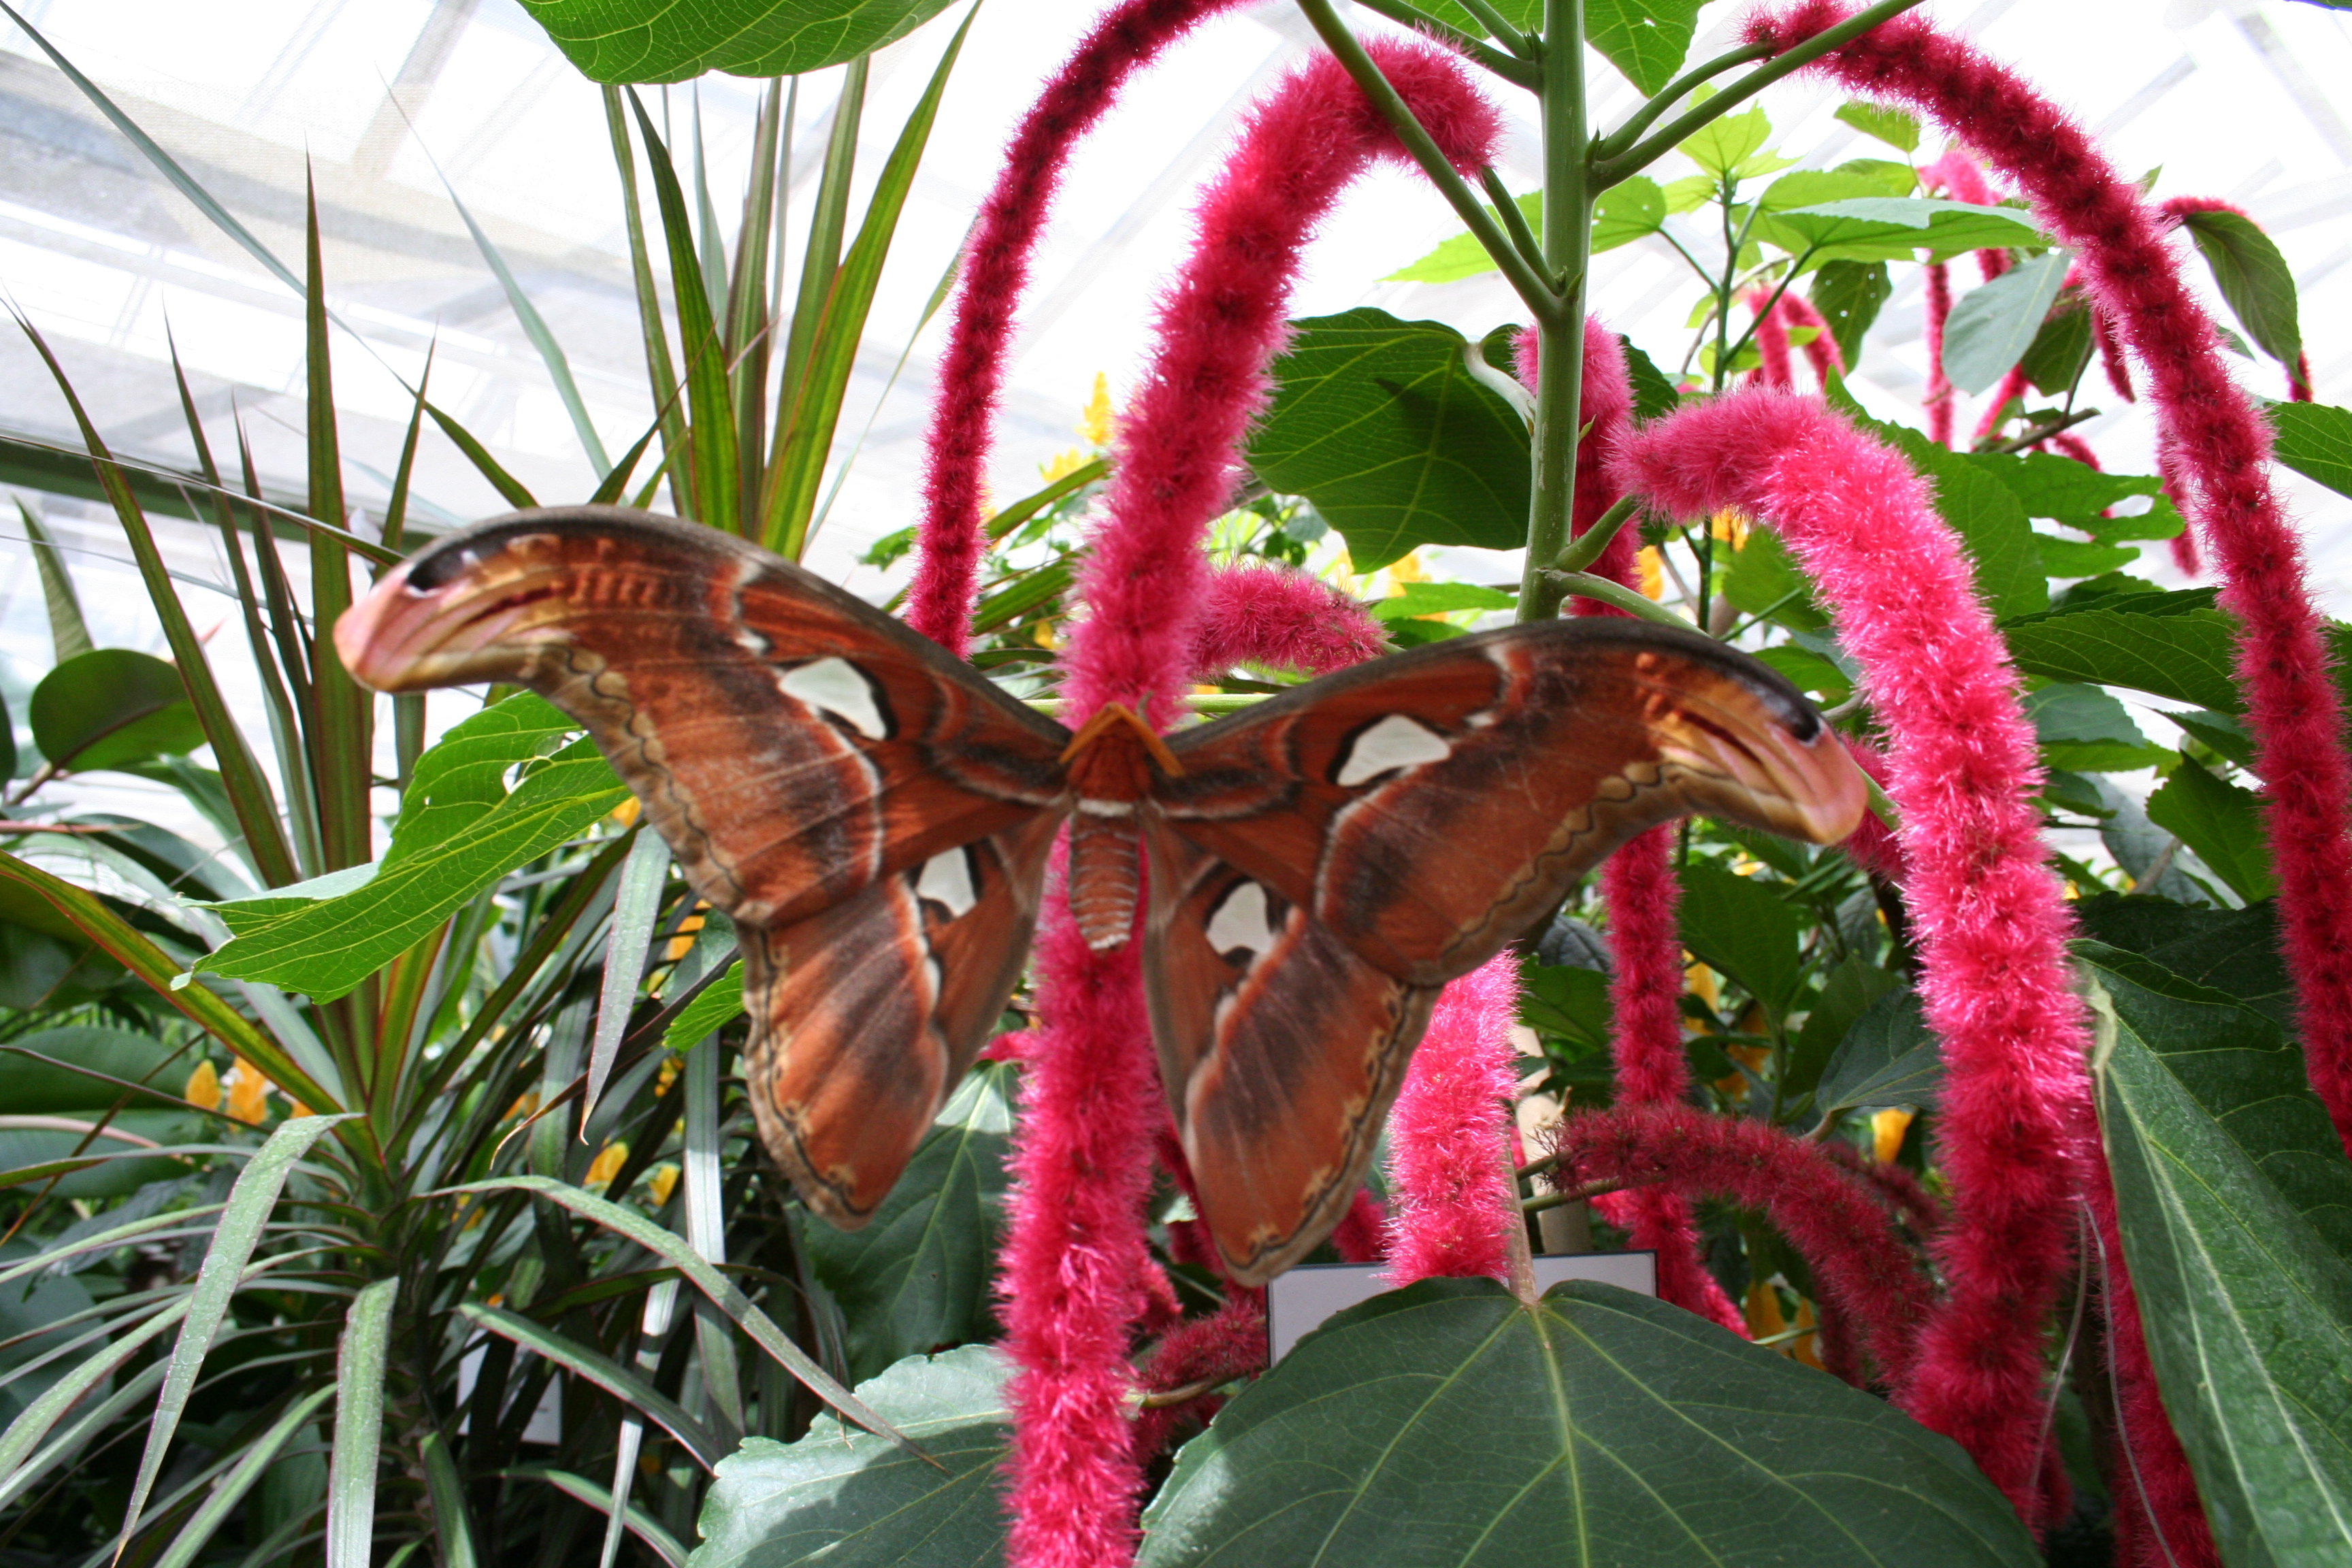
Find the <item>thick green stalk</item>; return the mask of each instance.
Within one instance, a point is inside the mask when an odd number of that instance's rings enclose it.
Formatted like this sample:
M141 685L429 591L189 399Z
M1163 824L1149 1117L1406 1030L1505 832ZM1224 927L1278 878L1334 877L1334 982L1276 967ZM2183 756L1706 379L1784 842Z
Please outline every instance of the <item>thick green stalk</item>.
M1523 621L1552 618L1566 595L1549 569L1569 542L1575 495L1575 464L1580 434L1585 305L1592 193L1589 179L1583 0L1547 0L1540 99L1545 162L1544 241L1548 270L1559 292L1559 309L1537 318L1539 349L1534 437L1532 498L1518 616Z

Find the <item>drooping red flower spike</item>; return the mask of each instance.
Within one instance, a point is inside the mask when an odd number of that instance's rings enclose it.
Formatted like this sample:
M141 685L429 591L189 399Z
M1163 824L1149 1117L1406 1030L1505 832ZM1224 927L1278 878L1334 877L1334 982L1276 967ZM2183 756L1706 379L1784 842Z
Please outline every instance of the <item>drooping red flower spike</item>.
M1506 1165L1505 1118L1517 1089L1510 1029L1516 1020L1517 983L1515 956L1507 952L1446 986L1433 1008L1429 1028L1415 1051L1388 1122L1389 1222L1386 1279L1396 1287L1431 1277L1507 1277L1508 1227L1523 1223Z
M2267 426L2228 374L2213 326L2186 285L2161 217L2097 150L2087 132L2013 72L1914 14L1895 18L1825 57L1811 68L1834 75L1849 89L1905 103L1965 139L2021 189L2046 229L2076 251L2090 293L2148 374L2147 398L2159 415L2158 450L2224 575L2223 604L2241 618L2238 664L2264 786L2266 827L2281 885L2280 906L2312 1079L2342 1135L2352 1142L2352 843L2345 830L2352 802L2339 700L2330 677L2319 616L2305 586L2303 548L2269 478ZM1749 19L1748 40L1784 48L1844 18L1848 8L1833 0L1811 1Z
M2017 703L2017 680L1958 544L1907 463L1813 401L1757 390L1685 409L1643 429L1620 449L1626 485L1677 516L1704 515L1730 506L1770 521L1817 583L1890 740L1886 790L1902 810L1906 890L1922 960L1921 999L1944 1047L1941 1165L1953 1185L1953 1217L1935 1244L1948 1286L1900 1397L1916 1417L1959 1440L2029 1519L2036 1516L2042 1324L2072 1254L2081 1137L2089 1114L2082 1009L2070 986L2063 945L2072 925L2038 833L2036 741Z
M1953 303L1948 263L1932 261L1926 268L1925 313L1925 342L1929 371L1922 404L1928 416L1930 437L1937 446L1950 447L1956 424L1955 390L1944 370L1943 351L1946 328Z
M908 590L908 623L960 657L966 647L978 563L985 545L982 529L986 466L1017 304L1027 281L1029 263L1071 151L1113 103L1129 79L1202 21L1244 0L1127 0L1106 12L1024 117L1008 146L1003 168L982 205L964 251L960 286L926 446L928 462L914 576Z
M1761 363L1749 378L1752 384L1783 391L1793 389L1789 336L1770 288L1759 288L1751 291L1745 300L1754 316L1753 339Z
M1811 329L1812 336L1801 346L1817 377L1825 384L1831 372L1843 375L1846 369L1842 351L1828 323L1811 301L1792 291L1783 293L1777 311L1790 329Z
M1270 563L1232 565L1213 569L1203 588L1189 659L1190 671L1202 679L1213 679L1244 662L1309 674L1323 674L1377 656L1385 647L1386 631L1355 599L1307 573Z
M1885 1382L1899 1384L1914 1358L1916 1334L1929 1310L1930 1288L1885 1209L1820 1147L1760 1121L1717 1116L1685 1104L1629 1105L1570 1115L1560 1122L1554 1137L1563 1173L1576 1183L1616 1181L1642 1191L1663 1187L1689 1197L1718 1194L1762 1213L1809 1263L1828 1307L1844 1326L1855 1327Z
M1209 524L1231 495L1239 437L1266 397L1265 369L1284 337L1286 302L1304 244L1341 191L1376 158L1406 155L1335 59L1320 55L1288 74L1250 114L1224 169L1199 204L1195 248L1158 305L1156 353L1123 426L1107 509L1077 586L1085 609L1064 651L1068 721L1078 724L1107 702L1120 702L1164 727L1181 715L1209 566L1202 548ZM1116 1568L1132 1559L1140 1463L1126 1436L1127 1344L1149 1261L1140 1219L1162 1108L1150 1064L1134 943L1104 952L1087 948L1055 879L1037 945L1041 1039L1031 1054L1013 1162L1018 1184L1002 1268L1013 1436L1008 1559L1019 1568ZM1368 45L1382 70L1447 155L1468 171L1487 163L1500 121L1450 54L1415 41Z

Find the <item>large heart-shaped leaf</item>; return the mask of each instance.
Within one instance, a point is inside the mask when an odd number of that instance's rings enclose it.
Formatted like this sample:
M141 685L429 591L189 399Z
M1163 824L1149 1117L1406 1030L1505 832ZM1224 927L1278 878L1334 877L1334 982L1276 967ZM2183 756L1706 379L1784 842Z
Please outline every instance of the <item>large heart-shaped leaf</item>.
M978 1339L990 1331L989 1294L1009 1174L1005 1167L1016 1069L1008 1064L982 1063L960 1085L873 1219L856 1232L812 1222L805 1232L811 1263L845 1313L852 1381L874 1376L905 1357Z
M1272 368L1278 386L1270 411L1252 434L1247 455L1252 469L1274 490L1306 496L1345 540L1357 570L1372 571L1428 542L1512 549L1524 544L1529 501L1529 446L1526 424L1508 402L1473 375L1465 361L1473 347L1454 330L1433 321L1404 321L1376 309L1295 321L1291 344Z
M1943 366L1953 385L1979 395L1991 388L2023 355L2038 335L2066 274L2071 259L2062 252L2027 259L1963 296L1949 313L1944 340Z
M2233 623L2224 612L2206 607L2175 607L2173 595L2149 595L2117 600L2100 600L2080 609L2064 606L2007 622L2002 628L2015 663L2023 673L2084 684L2123 686L2227 713L2241 711L2244 700L2234 673Z
M945 7L949 0L698 0L688 5L671 0L522 0L524 6L575 67L593 80L607 84L677 82L714 70L740 76L767 77L814 71L881 47L909 32Z
M1872 422L1866 428L1903 452L1916 471L1933 482L1936 510L1958 535L1972 563L1978 591L1996 617L2004 618L2042 611L2048 605L2048 580L2024 507L2005 485L1971 467L1965 458L1905 426Z
M1938 259L1969 250L2048 243L2024 215L2007 209L1918 197L1863 197L1781 212L1774 220L1778 228L1813 250L1812 260L1910 260L1924 247Z
M2167 783L2148 798L2147 809L2150 821L2178 837L2246 902L2260 901L2276 890L2276 883L2263 823L2260 797L2253 792L2220 779L2191 758L2182 757Z
M2190 211L2181 214L2181 222L2208 264L2217 286L2248 335L2274 358L2292 368L2302 354L2296 291L2293 273L2273 240L2242 214L2222 211Z
M1857 1018L1824 1069L1815 1100L1817 1111L1825 1114L1863 1107L1932 1107L1940 1086L1941 1062L1939 1047L1927 1026L1917 995L1906 988L1882 995Z
M1558 1286L1530 1310L1489 1280L1430 1279L1353 1308L1308 1337L1181 1451L1174 1472L1147 1513L1143 1568L1321 1563L1363 1568L1518 1563L1641 1568L1820 1563L1937 1568L2042 1561L2016 1516L1958 1447L1876 1400L1661 1301L1588 1281Z
M2088 942L2081 945L2099 1033L2095 1059L2102 1131L2116 1184L2120 1231L2168 1413L2184 1443L2224 1560L2234 1564L2352 1564L2352 1169L2287 1037L2264 1017L2145 959Z
M932 1358L909 1358L857 1388L861 1398L919 1446L935 1465L829 1414L819 1415L804 1436L791 1445L752 1436L719 1465L698 1522L703 1542L689 1555L689 1568L789 1568L822 1563L824 1568L898 1568L913 1563L940 1568L992 1568L1002 1562L1003 1536L999 1471L1010 1433L1002 1389L1007 1368L993 1349L971 1345Z
M1776 1020L1793 1005L1801 975L1800 948L1805 922L1799 911L1759 882L1696 861L1681 870L1680 933L1683 943L1693 953L1747 989Z
M2273 456L2279 462L2340 494L2352 496L2352 411L2327 405L2289 403L2273 405L2267 412L2277 432Z
M1667 85L1678 71L1689 48L1701 0L1585 0L1586 39L1644 94L1655 94Z

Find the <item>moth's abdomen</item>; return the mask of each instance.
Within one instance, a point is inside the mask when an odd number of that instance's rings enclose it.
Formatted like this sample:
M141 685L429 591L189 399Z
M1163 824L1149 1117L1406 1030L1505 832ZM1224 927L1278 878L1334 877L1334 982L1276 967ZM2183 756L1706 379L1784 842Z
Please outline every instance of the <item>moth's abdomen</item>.
M1132 929L1139 895L1139 862L1136 822L1132 810L1115 816L1096 815L1083 800L1071 819L1068 867L1068 894L1071 911L1090 948L1099 952L1116 948L1128 942Z

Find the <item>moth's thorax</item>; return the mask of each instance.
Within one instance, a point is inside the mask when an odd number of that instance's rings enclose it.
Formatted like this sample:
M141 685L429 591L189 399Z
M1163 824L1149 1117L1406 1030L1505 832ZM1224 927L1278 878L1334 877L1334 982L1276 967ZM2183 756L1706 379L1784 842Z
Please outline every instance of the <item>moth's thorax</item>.
M1136 714L1118 703L1102 707L1076 734L1064 754L1073 802L1068 879L1071 910L1090 947L1101 952L1124 944L1132 928L1139 890L1136 810L1151 794L1155 773L1178 776L1183 771L1160 737Z

